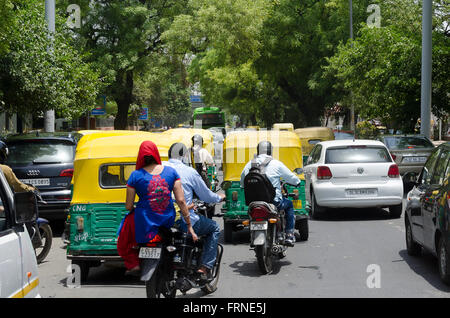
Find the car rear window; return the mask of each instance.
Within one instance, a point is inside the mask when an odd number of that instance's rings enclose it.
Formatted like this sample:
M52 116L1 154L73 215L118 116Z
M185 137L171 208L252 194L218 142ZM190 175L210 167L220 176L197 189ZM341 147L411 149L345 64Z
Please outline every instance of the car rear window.
M348 163L372 163L391 162L391 158L386 148L382 147L372 146L361 146L349 146L330 148L326 150L325 163L331 164Z
M409 137L405 136L401 137L400 136L398 137L385 137L385 142L388 148L391 149L396 149L401 150L405 149L424 148L433 148L434 146L431 141L425 138L421 137Z
M6 165L35 164L69 163L73 162L75 153L75 145L69 141L61 140L52 140L34 139L32 140L25 140L10 142L8 144L9 155L6 161Z

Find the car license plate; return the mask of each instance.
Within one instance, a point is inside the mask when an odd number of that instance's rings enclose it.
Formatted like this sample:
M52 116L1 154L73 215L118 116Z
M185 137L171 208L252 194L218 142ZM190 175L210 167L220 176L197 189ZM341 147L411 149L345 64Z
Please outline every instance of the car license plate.
M20 179L21 182L28 184L30 184L34 186L49 186L50 184L50 179L48 178L40 178L36 179Z
M373 196L377 194L377 189L347 189L345 193L349 196Z
M161 254L161 248L149 247L141 247L139 251L139 258L148 259L159 259Z
M294 209L300 209L302 208L302 204L301 200L293 200L293 203Z
M250 230L267 230L268 224L267 226L267 222L251 222L250 225Z
M402 162L407 163L425 163L427 161L427 157L422 157L406 156L408 157L403 157Z

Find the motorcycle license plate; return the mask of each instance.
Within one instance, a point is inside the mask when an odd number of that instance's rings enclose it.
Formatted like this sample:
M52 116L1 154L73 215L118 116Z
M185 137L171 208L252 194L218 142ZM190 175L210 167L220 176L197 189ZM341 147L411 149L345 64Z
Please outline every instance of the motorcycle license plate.
M161 248L151 247L141 247L139 251L139 258L148 259L159 259L161 254Z
M267 230L268 225L267 222L251 222L250 225L250 230Z

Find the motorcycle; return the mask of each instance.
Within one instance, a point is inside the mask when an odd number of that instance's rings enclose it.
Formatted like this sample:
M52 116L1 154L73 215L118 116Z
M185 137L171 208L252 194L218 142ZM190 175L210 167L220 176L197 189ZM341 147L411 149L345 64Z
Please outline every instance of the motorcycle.
M50 251L52 245L53 235L50 225L48 220L44 218L38 217L36 221L26 224L29 232L33 247L35 251L37 262L39 265L47 257ZM35 193L38 203L47 204L42 198L39 192L36 189Z
M278 211L274 204L269 203L262 201L255 201L250 203L248 209L250 233L250 246L255 252L257 260L258 266L262 274L268 274L272 272L273 268L273 258L278 256L278 260L284 258L287 254L288 245L285 245L285 234L286 220L284 210ZM294 194L287 194L287 190L283 192L283 196L294 196Z
M202 201L195 197L194 196L193 202L195 206L196 212L199 214L201 214L206 217L210 219L214 216L215 208L216 203L206 203Z
M161 227L158 235L150 242L139 246L139 253L141 272L141 280L145 281L147 298L159 298L163 296L166 298L175 298L177 290L181 291L184 295L191 289L200 289L206 294L213 293L217 288L219 277L221 260L223 253L223 246L218 243L216 262L211 271L210 278L204 281L196 271L200 268L203 245L203 238L201 237L195 243L190 235L174 227L170 229Z

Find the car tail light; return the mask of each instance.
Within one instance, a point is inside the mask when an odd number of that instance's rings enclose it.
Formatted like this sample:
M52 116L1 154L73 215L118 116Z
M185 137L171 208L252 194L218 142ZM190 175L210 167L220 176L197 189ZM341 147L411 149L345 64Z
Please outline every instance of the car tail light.
M258 206L251 209L249 212L250 217L255 220L262 219L267 219L269 216L269 211L266 207L262 206Z
M74 169L64 169L66 170L62 170L59 176L62 177L68 177L72 178L73 177L73 173Z
M332 176L331 170L326 166L319 166L317 169L317 179L322 180L327 180L331 178Z
M395 164L390 166L388 172L388 176L391 178L396 178L400 176L399 171L399 169L397 165Z

